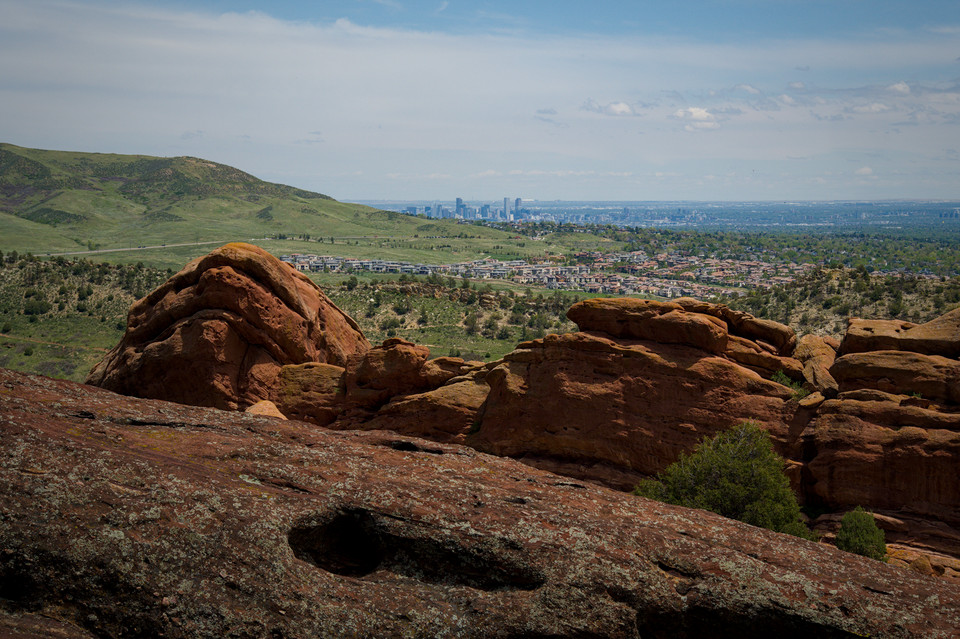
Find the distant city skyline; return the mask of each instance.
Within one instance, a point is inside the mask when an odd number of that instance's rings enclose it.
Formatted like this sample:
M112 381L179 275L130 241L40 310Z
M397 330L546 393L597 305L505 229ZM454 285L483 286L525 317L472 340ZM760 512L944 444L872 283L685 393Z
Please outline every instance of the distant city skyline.
M268 180L324 193L340 200L485 200L485 194L511 193L542 200L687 200L714 201L960 199L960 11L955 0L777 0L696 0L684 3L483 2L383 0L194 0L128 2L119 0L0 0L0 141L48 149L199 157L228 164Z

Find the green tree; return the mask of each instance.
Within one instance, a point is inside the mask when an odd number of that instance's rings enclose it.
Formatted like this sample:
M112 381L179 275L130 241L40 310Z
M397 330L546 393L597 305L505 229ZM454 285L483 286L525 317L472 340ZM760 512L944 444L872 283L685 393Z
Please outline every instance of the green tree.
M836 545L839 549L883 561L886 555L885 536L884 531L877 527L873 514L858 506L854 510L845 514L841 521L841 525L836 537Z
M635 494L682 506L709 510L724 516L779 532L785 532L808 539L814 536L799 519L800 510L787 478L783 473L784 461L773 450L768 434L755 423L744 422L712 438L703 440L690 455L683 454L654 480L645 480L634 490Z

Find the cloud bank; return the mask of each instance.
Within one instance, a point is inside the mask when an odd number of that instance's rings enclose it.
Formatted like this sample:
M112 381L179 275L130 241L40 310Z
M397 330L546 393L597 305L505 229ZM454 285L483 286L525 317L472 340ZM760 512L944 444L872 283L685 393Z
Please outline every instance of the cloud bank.
M698 42L677 37L574 35L498 32L451 33L367 26L344 19L321 22L282 21L260 12L218 14L141 5L43 0L0 2L0 139L27 146L162 155L190 154L232 164L259 176L349 199L465 197L490 200L509 194L548 199L705 199L960 198L955 164L943 161L960 153L960 65L956 62L960 31L947 25L930 30L838 39L755 40L741 44Z

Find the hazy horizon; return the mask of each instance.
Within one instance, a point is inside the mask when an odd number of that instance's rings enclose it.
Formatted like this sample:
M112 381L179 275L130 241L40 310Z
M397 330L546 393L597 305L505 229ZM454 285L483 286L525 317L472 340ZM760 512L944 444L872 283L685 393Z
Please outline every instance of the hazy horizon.
M75 151L197 156L234 166L262 178L328 194L341 201L440 200L496 201L496 193L548 201L719 202L960 200L960 15L954 2L704 0L674 5L658 3L482 2L380 0L284 1L243 0L151 1L0 0L0 140L23 146Z

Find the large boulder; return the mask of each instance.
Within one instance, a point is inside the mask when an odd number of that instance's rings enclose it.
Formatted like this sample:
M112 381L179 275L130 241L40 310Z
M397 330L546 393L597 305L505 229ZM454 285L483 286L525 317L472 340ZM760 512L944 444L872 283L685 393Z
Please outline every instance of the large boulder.
M582 332L602 332L617 338L652 340L658 342L690 345L712 353L722 353L727 347L727 332L725 324L707 315L684 311L678 304L631 298L596 298L578 302L567 311L567 318L577 324Z
M351 356L365 352L370 346L355 322L336 307L311 280L258 247L239 243L229 244L195 260L130 309L125 336L90 373L86 382L125 394L221 408L242 408L274 396L280 366L316 362L344 366Z
M725 323L730 334L737 335L762 344L768 344L772 346L776 354L783 356L791 356L797 341L796 334L791 328L781 323L771 320L757 318L745 312L731 309L725 305L712 303L686 297L677 299L673 302L688 312L694 312L722 319Z
M853 318L849 320L847 331L841 343L840 354L887 350L898 350L937 355L953 358L960 358L960 307L924 324L915 324L898 320L874 320Z
M833 637L852 636L944 638L955 636L960 610L960 587L818 544L754 527L707 512L676 507L585 484L466 448L404 437L388 432L331 432L305 423L119 396L99 388L0 371L0 635L20 637L288 637L553 637Z

